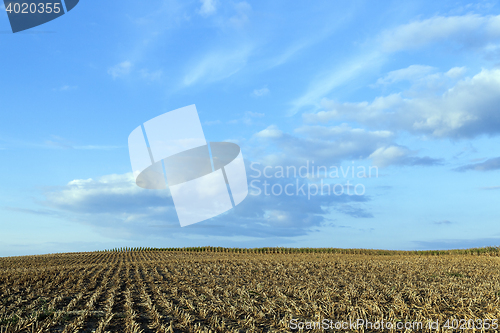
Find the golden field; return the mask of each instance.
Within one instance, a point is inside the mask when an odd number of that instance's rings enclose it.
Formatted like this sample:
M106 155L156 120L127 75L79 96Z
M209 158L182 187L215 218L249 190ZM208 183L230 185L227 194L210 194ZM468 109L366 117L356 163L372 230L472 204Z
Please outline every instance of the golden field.
M212 248L165 250L142 249L0 258L0 332L267 332L305 331L316 332L394 332L398 322L422 322L423 327L414 326L406 332L452 332L452 326L443 327L447 320L461 325L455 332L494 332L499 330L493 324L500 315L500 259L497 252L488 251L400 252L357 250L333 251L276 249L248 250ZM336 329L333 323L358 321L392 323L392 328L379 329L363 326ZM307 326L318 322L332 325L327 327ZM440 325L438 330L426 325L431 321Z

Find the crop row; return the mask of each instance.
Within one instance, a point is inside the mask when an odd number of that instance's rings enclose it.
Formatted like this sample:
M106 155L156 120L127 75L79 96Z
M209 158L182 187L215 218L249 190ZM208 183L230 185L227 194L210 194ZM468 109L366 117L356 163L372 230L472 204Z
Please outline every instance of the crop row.
M500 256L500 247L488 247L464 249L444 250L397 251L391 250L363 249L320 248L294 248L274 247L252 248L231 248L207 246L203 247L163 248L147 247L122 247L97 252L149 252L153 251L170 252L198 252L221 253L240 253L263 254L282 254L305 253L322 253L345 254L380 255L469 255L481 255Z

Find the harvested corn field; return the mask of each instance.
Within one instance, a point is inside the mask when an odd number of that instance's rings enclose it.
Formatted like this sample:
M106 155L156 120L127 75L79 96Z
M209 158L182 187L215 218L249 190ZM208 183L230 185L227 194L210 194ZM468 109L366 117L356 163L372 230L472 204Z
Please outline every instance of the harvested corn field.
M394 323L393 328L383 332L395 331L398 322L422 322L423 326L408 331L438 331L425 325L430 321L439 323L439 331L452 331L451 323L468 323L469 327L458 331L472 331L481 323L491 323L486 331L495 331L494 320L500 317L500 259L487 252L480 255L427 255L395 253L391 255L322 253L260 253L169 251L125 251L115 252L77 253L22 257L0 258L0 332L282 332L300 330L323 331L382 331L368 326L335 327L336 323L356 322L360 319L373 324L381 321ZM318 322L329 327L316 327Z

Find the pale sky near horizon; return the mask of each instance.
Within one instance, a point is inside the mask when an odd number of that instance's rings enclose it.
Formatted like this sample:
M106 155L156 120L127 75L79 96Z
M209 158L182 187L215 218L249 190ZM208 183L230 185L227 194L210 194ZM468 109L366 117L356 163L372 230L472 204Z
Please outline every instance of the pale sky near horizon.
M441 249L500 246L500 148L500 3L496 1L384 1L176 1L152 0L146 5L130 1L95 3L83 0L70 12L41 26L13 35L3 5L0 14L0 232L0 256L100 250L123 246L166 247L208 246L257 247L265 246L400 249ZM251 194L240 205L221 216L181 229L169 190L142 190L134 184L127 145L128 134L140 124L163 113L195 103L207 140L237 142L245 159ZM279 169L307 167L341 168L347 175L322 179L332 185L350 183L364 189L363 195L302 195L296 187L321 184L321 179L278 175ZM277 190L289 184L293 195L264 195L264 181ZM377 166L378 176L353 177L350 171Z

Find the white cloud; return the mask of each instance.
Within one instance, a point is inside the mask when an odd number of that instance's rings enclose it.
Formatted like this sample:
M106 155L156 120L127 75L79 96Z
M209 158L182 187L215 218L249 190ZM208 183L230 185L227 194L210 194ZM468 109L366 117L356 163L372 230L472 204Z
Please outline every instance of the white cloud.
M500 38L500 16L483 16L472 14L467 15L446 17L439 16L402 25L383 32L378 36L373 44L359 56L349 62L343 63L327 73L321 72L311 82L305 93L291 101L292 106L288 114L293 115L303 108L308 107L314 110L319 108L320 100L324 98L336 88L345 84L370 69L386 61L389 53L410 49L421 48L435 42L445 41L453 46L460 45L464 47L480 49L493 58L498 52L487 52L487 48L496 48L492 45L497 45ZM416 72L426 69L415 67L402 72L394 73L389 77L383 79L378 83L389 83L403 79L404 76L421 74ZM457 71L449 73L448 78L461 73Z
M49 205L64 209L77 210L84 210L89 208L90 204L94 205L97 201L94 199L104 196L123 196L136 195L142 192L148 193L135 184L135 180L132 173L120 175L115 174L104 176L97 180L91 179L76 179L68 183L66 187L59 191L46 193ZM97 205L92 208L98 211L101 210ZM106 209L111 209L109 205ZM112 208L116 209L117 207Z
M282 196L250 195L239 205L226 213L188 228L180 228L174 205L168 190L146 190L136 186L131 172L123 175L109 175L96 179L77 179L69 182L66 186L44 193L46 199L40 203L52 209L35 210L23 212L39 215L51 215L92 226L96 231L112 238L139 239L153 235L158 238L168 239L173 237L194 235L230 237L237 235L243 235L251 237L266 238L276 236L281 237L307 234L310 228L321 224L326 221L325 215L330 207L349 202L366 202L369 198L348 196L315 196L306 201L303 196Z
M413 96L421 94L425 91L429 94L435 94L441 92L462 77L466 71L466 67L454 67L444 73L440 72L437 72L437 68L431 66L419 65L411 65L408 67L392 71L388 73L383 77L379 78L374 85L369 86L373 88L380 86L386 87L390 85L405 82L410 85L410 89L406 90L404 95Z
M295 130L296 135L284 133L275 126L270 126L264 130L257 133L255 137L259 139L258 152L260 158L269 164L284 165L298 165L312 159L319 165L330 165L347 161L367 159L372 154L380 148L393 146L394 134L389 131L370 131L360 128L353 128L346 124L338 126L303 126ZM407 165L424 164L432 164L436 160L426 158L410 157L404 161Z
M204 16L205 17L212 15L216 13L216 1L214 0L200 0L201 4L202 4L200 9L199 10L200 15Z
M110 74L113 78L114 79L123 77L129 75L131 71L132 65L133 64L129 61L124 61L108 69L108 74Z
M264 87L260 89L255 89L252 94L253 96L257 97L261 97L269 94L270 92L270 90L266 87Z
M349 103L338 103L324 99L323 106L327 111L304 115L304 120L311 122L327 122L333 120L352 120L378 129L383 128L394 130L405 130L413 133L429 135L435 137L451 137L458 138L473 137L483 134L495 135L500 133L500 69L484 70L472 77L461 80L454 86L438 97L424 93L413 98L404 98L402 93L388 95L375 98L373 102Z
M389 72L385 77L378 79L376 83L379 85L386 85L394 83L405 80L408 81L413 81L417 79L420 79L426 76L430 73L435 71L436 69L435 67L422 65L411 65L409 67Z
M44 193L45 199L39 203L54 210L53 214L68 218L73 221L93 226L98 231L114 238L129 237L133 238L150 234L158 235L158 229L151 228L151 225L164 225L177 226L178 224L174 206L168 190L146 190L137 186L132 173L119 175L115 174L104 176L98 179L75 179L63 187L54 189Z
M263 130L255 134L256 137L263 138L278 138L282 137L283 133L282 131L278 129L278 127L274 125L270 125L270 126Z
M392 164L399 164L408 154L408 149L403 147L395 146L391 146L387 147L382 147L378 149L369 156L373 161L374 165L381 167L385 167Z
M485 59L496 62L500 57L500 43L498 43L492 42L485 46L484 51L485 55Z
M408 49L417 49L432 43L445 40L458 42L463 45L474 46L485 45L492 39L500 38L500 16L482 16L475 14L467 14L469 15L447 17L439 16L398 26L381 34L381 43L384 50L389 52L393 52Z
M465 73L466 71L466 67L456 67L452 68L444 74L448 77L455 79L462 77Z
M388 146L379 148L372 153L368 158L372 159L374 165L378 167L386 167L390 165L408 165L413 166L417 165L428 166L437 165L441 164L441 160L428 157L415 157L416 152L410 151L407 147L391 145L392 146Z
M393 133L389 131L370 131L360 128L352 128L347 124L343 124L339 126L303 126L295 130L295 132L305 136L305 138L291 138L289 144L285 142L281 143L286 146L287 155L295 155L304 159L314 157L313 159L319 161L325 161L338 162L342 160L359 159L365 159L373 152L380 147L388 145L393 141L394 137Z
M404 101L400 93L384 96L376 97L372 103L365 102L353 103L338 103L334 101L326 99L323 99L321 103L323 108L328 111L320 111L316 113L309 113L303 114L304 121L308 123L314 123L318 122L322 123L326 123L333 120L340 120L344 118L350 120L354 120L361 123L365 123L371 120L374 121L381 117L381 113L383 110L390 109L405 102Z
M328 140L331 139L335 139L341 141L345 141L349 140L353 138L362 138L366 140L387 139L394 137L392 131L368 131L364 129L358 128L353 128L348 125L344 123L339 126L333 126L329 127L325 126L303 126L295 130L295 132L303 134L307 134L308 137L313 138L319 138Z

